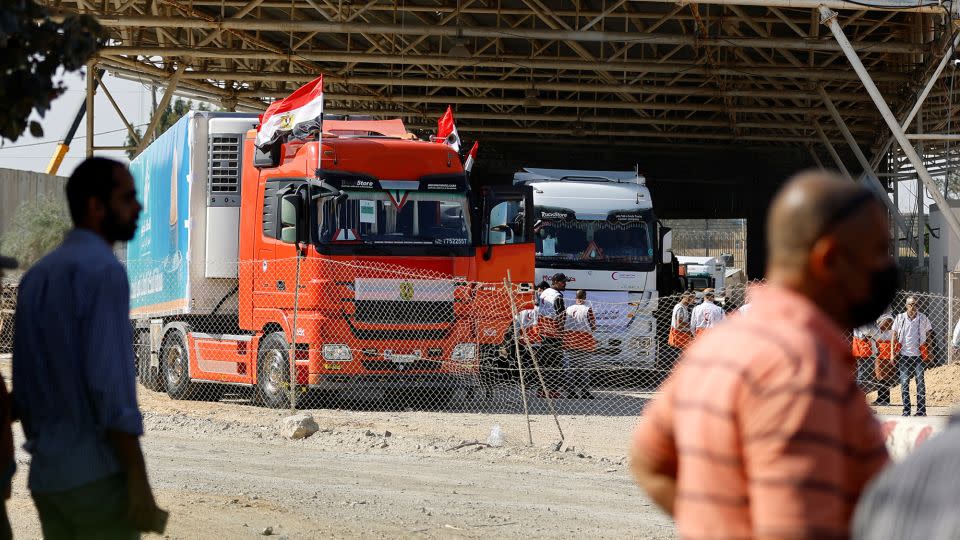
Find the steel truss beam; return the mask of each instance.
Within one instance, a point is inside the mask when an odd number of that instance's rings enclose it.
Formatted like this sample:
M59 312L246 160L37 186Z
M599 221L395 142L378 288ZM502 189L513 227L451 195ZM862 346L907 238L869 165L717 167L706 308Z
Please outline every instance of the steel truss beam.
M515 39L601 43L640 43L648 45L682 45L702 47L773 48L809 51L839 52L836 42L788 38L698 38L694 36L661 34L642 35L632 32L562 29L467 27L415 24L347 23L313 20L233 19L210 21L177 17L101 15L97 18L101 25L110 28L131 28L136 27L223 30L227 29L260 32L313 32L325 34L367 34L425 36L455 38L459 37L470 38ZM858 42L852 45L863 52L882 53L916 54L922 50L915 45L902 43Z
M949 210L950 206L927 170L922 160L907 138L901 126L895 117L847 38L837 19L837 13L822 5L820 9L822 23L829 27L835 38L840 45L849 62L860 77L864 86L874 102L902 150L916 170L917 174L932 197L940 208ZM960 221L954 213L945 210L942 214L954 236L960 239Z

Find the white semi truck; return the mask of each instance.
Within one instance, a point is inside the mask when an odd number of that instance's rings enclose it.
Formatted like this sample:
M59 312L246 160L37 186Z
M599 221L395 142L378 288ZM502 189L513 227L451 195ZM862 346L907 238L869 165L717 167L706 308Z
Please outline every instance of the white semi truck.
M683 287L678 283L676 262L671 252L671 236L669 228L661 226L654 213L652 199L644 178L635 171L597 171L526 168L514 175L514 184L531 186L533 190L536 250L535 261L537 282L550 279L556 272L568 276L566 300L572 306L575 289L585 289L597 317L597 349L592 364L599 369L621 368L646 370L671 367L658 360L658 345L665 345L667 328L657 324L658 296L672 294Z

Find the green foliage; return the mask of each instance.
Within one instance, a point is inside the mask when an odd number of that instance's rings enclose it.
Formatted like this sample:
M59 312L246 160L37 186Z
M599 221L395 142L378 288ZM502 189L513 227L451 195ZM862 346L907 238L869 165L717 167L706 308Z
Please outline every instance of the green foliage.
M47 10L30 0L0 0L0 72L2 79L0 86L0 101L4 108L4 114L0 116L0 137L16 141L28 128L32 136L39 137L44 134L39 122L28 120L34 109L42 117L49 110L51 103L66 90L62 83L54 83L53 78L61 68L67 72L79 70L99 48L104 34L102 27L89 15L69 16L61 23L52 22Z
M195 104L189 100L184 100L180 98L176 98L172 103L168 105L161 115L158 125L157 138L162 134L192 109L202 111L210 111L211 109L207 104L202 102ZM136 141L128 134L125 143L126 147L136 146ZM135 150L127 150L126 152L131 161L136 155ZM137 127L136 131L138 138L142 136L141 130Z
M62 196L47 195L39 198L35 201L24 202L18 207L8 231L3 235L2 254L18 259L21 269L26 269L61 243L65 235L73 226Z

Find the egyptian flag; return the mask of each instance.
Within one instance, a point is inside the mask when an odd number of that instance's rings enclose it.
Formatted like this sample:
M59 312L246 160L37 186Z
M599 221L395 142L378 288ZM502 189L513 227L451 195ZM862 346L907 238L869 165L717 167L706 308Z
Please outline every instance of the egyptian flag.
M477 154L479 145L478 141L475 141L472 147L464 164L464 169L466 173L470 173L474 164Z
M454 118L451 105L444 114L438 121L438 130L436 140L449 146L456 152L460 153L460 139L454 123Z
M256 146L263 148L276 142L281 136L291 133L297 138L304 138L313 131L321 130L323 111L323 79L321 75L282 100L272 103L260 118L260 124L257 129Z

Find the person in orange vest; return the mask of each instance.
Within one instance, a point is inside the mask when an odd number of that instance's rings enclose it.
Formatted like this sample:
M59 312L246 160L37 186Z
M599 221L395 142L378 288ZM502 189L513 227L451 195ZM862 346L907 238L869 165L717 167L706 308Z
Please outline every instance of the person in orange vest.
M695 297L693 293L688 291L682 294L678 303L674 306L671 319L671 325L668 337L668 345L676 349L681 350L685 349L690 343L694 337L691 325L691 320L690 307L693 303Z
M565 346L564 362L567 384L568 397L579 399L595 399L589 390L590 382L590 374L587 366L590 355L596 348L597 342L593 334L597 327L595 315L591 306L586 303L587 295L586 290L576 290L576 303L566 309L564 342Z
M874 365L875 353L874 335L878 332L875 322L853 329L852 348L852 354L856 362L856 379L859 386L866 392L870 385L871 371Z
M563 292L566 288L567 278L562 272L552 275L551 286L540 294L540 302L538 308L537 326L541 341L537 356L539 367L543 372L546 385L551 398L564 397L560 391L562 385L563 341L563 332L565 327L566 307L564 301ZM538 397L548 397L542 388L538 392Z
M894 340L892 329L893 325L893 316L884 313L877 321L878 331L875 335L874 343L877 349L874 370L874 375L877 398L871 405L878 406L890 406L890 391L891 381L896 373L896 358L901 348L899 343Z

